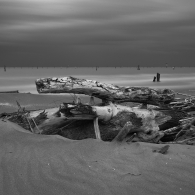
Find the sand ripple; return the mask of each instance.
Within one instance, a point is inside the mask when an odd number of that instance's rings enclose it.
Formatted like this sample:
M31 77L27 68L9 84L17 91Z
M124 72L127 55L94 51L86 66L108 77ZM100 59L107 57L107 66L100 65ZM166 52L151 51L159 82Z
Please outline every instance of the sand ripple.
M44 195L101 194L156 194L192 194L195 190L194 182L195 176L195 154L193 146L171 145L168 154L164 155L152 152L152 150L161 146L159 145L141 143L127 144L119 146L91 139L79 141L73 141L57 136L34 135L30 133L27 133L18 126L12 123L0 121L0 195Z

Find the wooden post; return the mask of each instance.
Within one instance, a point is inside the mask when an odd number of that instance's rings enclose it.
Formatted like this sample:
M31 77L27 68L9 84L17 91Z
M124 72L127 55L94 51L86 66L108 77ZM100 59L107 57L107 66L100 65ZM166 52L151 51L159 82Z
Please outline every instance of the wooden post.
M160 73L157 73L157 82L160 82Z
M156 77L154 75L153 82L157 81L156 80Z
M101 141L101 137L98 123L98 118L97 116L94 120L94 127L95 131L96 139L100 139Z

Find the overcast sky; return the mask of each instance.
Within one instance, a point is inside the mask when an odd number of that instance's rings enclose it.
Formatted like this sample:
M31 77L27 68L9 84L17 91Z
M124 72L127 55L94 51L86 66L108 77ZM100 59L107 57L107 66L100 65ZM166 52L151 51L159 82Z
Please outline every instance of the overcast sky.
M195 66L195 0L0 0L0 66L138 66L165 66L166 62L170 66Z

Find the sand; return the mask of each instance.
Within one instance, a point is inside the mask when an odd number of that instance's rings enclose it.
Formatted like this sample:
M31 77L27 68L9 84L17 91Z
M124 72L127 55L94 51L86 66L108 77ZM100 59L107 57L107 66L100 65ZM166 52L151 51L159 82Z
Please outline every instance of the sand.
M160 145L145 143L133 143L129 144L125 143L118 145L112 143L99 141L94 139L87 139L79 141L75 141L64 138L57 135L37 135L29 132L17 125L8 121L4 122L0 119L0 195L83 195L89 194L114 195L129 195L172 194L182 194L190 195L195 193L195 150L194 146L182 145L175 144L170 146L167 154L154 153L153 151L162 147L164 145ZM1 94L0 99L0 112L10 112L17 111L16 100L28 109L33 109L51 107L58 105L64 101L64 96L47 96L28 94Z
M116 195L120 194L124 195L157 194L182 194L190 195L195 193L195 153L194 146L180 145L176 144L170 146L167 154L154 153L153 150L162 147L162 145L158 145L146 143L136 143L116 145L112 143L99 141L94 139L88 139L80 141L74 141L58 136L36 135L26 131L17 125L8 121L4 122L0 120L0 195L7 195L78 195L94 194L109 195Z

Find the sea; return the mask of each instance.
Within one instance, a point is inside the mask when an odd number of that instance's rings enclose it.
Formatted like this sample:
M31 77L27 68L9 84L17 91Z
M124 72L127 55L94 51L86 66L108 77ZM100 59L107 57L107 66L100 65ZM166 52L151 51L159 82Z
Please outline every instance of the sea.
M186 93L191 95L195 95L195 67L131 67L27 67L20 67L22 68L10 67L5 69L4 67L0 67L0 91L8 91L17 90L21 93L27 93L38 94L36 89L35 80L40 78L53 77L65 77L70 76L83 79L97 80L98 82L108 83L120 86L138 86L156 88L168 88L173 90L179 93ZM153 78L158 72L160 75L160 82L153 82Z

